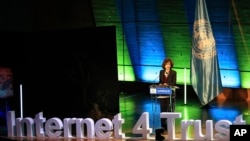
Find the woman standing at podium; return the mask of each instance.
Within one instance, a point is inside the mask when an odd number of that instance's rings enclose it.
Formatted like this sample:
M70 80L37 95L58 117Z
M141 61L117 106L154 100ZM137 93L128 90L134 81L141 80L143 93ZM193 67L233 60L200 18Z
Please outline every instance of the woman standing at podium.
M164 60L162 64L162 70L160 70L159 79L159 83L160 85L169 86L175 86L176 84L176 71L172 70L173 65L174 65L173 61L169 58L168 58L164 59Z
M172 70L172 68L174 65L173 61L169 58L167 58L163 60L162 65L162 70L160 70L159 77L159 85L164 86L175 86L176 84L176 79L177 75L176 71ZM171 96L171 106L170 103L170 98L168 97L160 99L160 106L161 112L171 112L175 110L175 92L173 92ZM165 129L166 127L166 120L162 119L161 122L162 125Z

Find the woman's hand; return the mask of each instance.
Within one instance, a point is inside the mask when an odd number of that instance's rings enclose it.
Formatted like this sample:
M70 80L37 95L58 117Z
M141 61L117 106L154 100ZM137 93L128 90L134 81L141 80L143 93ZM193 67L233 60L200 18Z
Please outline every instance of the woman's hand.
M168 86L168 84L166 83L162 84L165 86Z

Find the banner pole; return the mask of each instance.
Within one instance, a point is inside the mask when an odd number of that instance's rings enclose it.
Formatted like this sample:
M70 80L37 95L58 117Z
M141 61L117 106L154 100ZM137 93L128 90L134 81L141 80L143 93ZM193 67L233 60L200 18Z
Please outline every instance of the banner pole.
M187 102L186 97L186 68L184 68L184 104L188 103Z
M20 114L21 120L23 117L23 103L22 90L22 84L20 84Z

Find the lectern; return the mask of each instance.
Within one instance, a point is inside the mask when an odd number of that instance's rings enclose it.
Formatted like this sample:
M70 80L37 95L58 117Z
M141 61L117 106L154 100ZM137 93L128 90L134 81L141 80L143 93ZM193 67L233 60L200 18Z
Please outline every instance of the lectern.
M157 125L158 121L160 118L160 112L173 112L175 109L175 103L176 89L180 88L176 86L172 86L156 85L151 85L149 86L152 103L152 107L153 115L154 115L153 122L154 126ZM161 127L162 127L166 128L166 121L163 119L161 119ZM159 106L158 105L158 101L160 101L160 105ZM156 110L159 108L156 108L159 107L160 106L160 110Z
M153 102L157 102L157 99L162 99L166 98L165 99L169 98L169 102L168 109L170 109L166 112L173 112L175 107L175 103L173 103L172 99L174 99L176 94L174 93L176 93L176 89L178 89L178 87L176 86L172 86L156 85L150 85L150 91L151 97L153 100Z

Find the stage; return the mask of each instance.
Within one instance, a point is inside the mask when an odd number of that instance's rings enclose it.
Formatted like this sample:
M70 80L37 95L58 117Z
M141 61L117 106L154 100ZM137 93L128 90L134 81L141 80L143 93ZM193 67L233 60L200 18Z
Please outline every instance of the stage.
M197 97L193 94L187 94L186 100L184 100L184 95L177 92L176 103L176 107L174 113L179 113L181 116L175 119L174 129L175 127L174 135L177 140L181 140L183 135L181 121L185 120L188 121L201 120L202 133L205 134L206 132L206 121L212 120L213 125L221 120L227 120L233 122L235 118L241 115L248 125L250 122L250 102L241 100L225 99L219 97L213 101L207 106L203 107L200 103ZM121 118L124 119L124 123L122 125L122 131L125 135L125 138L119 139L111 137L107 140L146 140L144 139L140 139L140 135L133 133L133 129L136 124L141 116L145 112L149 114L149 127L152 128L152 133L150 133L150 140L155 140L155 130L161 128L160 121L159 112L160 108L158 103L152 97L149 93L121 93L119 96L119 103ZM1 133L2 135L2 139L10 140L31 141L71 141L104 140L96 138L94 139L74 138L62 138L64 137L56 138L36 138L38 137L30 138L26 137L22 138L6 138L5 133ZM189 126L187 132L188 140L193 140L195 137L194 133L196 128L193 126ZM169 140L169 129L167 129L160 135L164 136L165 140ZM217 132L214 128L212 134L216 135ZM1 132L6 132L6 130L2 129Z

